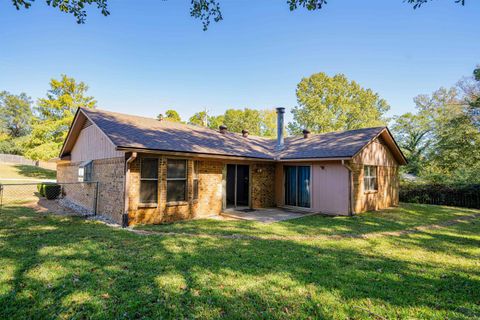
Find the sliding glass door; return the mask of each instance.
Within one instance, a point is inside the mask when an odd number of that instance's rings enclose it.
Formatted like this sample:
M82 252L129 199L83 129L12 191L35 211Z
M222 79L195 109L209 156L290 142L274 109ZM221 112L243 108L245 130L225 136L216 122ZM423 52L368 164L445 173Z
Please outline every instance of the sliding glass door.
M285 196L285 205L292 206L305 207L310 208L310 166L284 166Z

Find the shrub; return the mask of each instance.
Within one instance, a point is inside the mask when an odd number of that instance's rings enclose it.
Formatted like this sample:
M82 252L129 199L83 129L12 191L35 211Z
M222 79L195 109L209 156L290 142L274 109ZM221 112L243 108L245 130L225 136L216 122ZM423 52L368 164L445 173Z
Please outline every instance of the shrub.
M44 195L48 200L57 199L59 196L61 192L61 186L57 184L52 184L44 184L43 187L43 191Z
M44 196L43 191L43 183L39 183L38 185L37 183L37 189L38 193L42 196Z
M445 184L411 184L403 184L400 188L399 197L400 195L400 201L404 202L430 204L441 205L446 205L462 207L475 208L480 209L480 184L449 185Z
M55 183L40 183L38 184L37 185L37 189L40 195L50 200L58 198L61 192L61 186Z

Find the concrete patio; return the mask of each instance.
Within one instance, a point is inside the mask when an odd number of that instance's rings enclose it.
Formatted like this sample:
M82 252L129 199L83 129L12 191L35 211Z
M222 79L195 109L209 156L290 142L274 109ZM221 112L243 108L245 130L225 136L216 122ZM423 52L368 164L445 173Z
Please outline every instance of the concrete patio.
M244 220L255 221L265 223L273 223L281 221L290 220L317 214L319 213L303 212L295 211L283 208L266 208L264 209L252 209L242 210L228 209L224 210L221 214L222 216L235 219Z

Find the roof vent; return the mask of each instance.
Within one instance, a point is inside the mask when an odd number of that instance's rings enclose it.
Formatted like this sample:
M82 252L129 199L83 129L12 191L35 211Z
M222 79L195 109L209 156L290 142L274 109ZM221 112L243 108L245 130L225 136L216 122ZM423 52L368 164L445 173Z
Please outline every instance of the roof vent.
M311 132L307 129L304 129L302 132L305 139L308 138L309 138Z
M227 126L223 125L220 125L219 128L219 132L223 134L225 134L227 131Z
M242 132L242 136L246 138L248 137L249 133L249 131L245 129L243 129Z
M284 118L285 108L281 107L277 108L276 107L277 119L277 140L276 149L278 150L282 150L284 146Z

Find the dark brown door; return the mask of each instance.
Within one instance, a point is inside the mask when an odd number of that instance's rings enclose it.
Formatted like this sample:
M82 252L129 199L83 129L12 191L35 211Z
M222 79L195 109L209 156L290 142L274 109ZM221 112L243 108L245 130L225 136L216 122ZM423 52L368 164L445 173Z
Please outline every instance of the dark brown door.
M232 207L249 206L249 165L238 165L230 164L227 165L226 198L227 207Z

